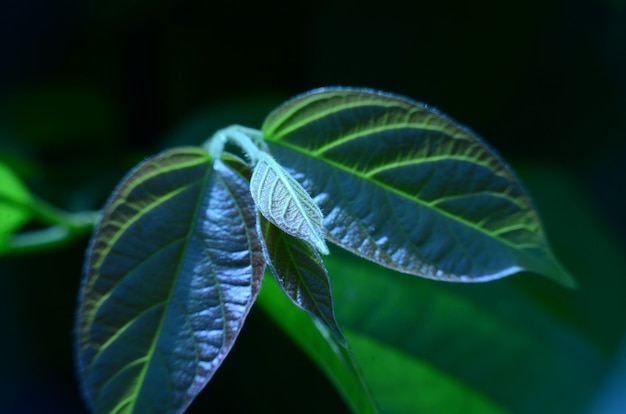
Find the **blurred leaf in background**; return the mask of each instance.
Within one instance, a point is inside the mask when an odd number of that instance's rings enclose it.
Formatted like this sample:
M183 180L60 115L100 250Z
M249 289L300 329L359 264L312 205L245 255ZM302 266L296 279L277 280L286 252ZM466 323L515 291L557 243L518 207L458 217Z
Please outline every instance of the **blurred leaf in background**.
M12 170L6 165L0 162L0 254L6 245L11 234L16 231L29 220L31 213L29 207L31 200L31 196L28 190Z

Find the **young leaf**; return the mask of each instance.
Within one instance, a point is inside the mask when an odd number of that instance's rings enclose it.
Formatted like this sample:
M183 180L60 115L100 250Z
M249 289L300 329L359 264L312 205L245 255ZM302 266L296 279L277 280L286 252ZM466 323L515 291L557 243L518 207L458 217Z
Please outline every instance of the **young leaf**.
M0 254L4 249L8 238L11 233L17 230L28 221L31 215L30 202L31 204L31 196L28 190L10 168L4 164L0 162Z
M261 213L272 223L289 234L307 241L323 254L328 254L328 249L324 241L323 216L319 208L300 184L292 177L270 156L260 151L260 156L254 169L250 185L252 196Z
M167 151L141 164L127 176L108 202L89 249L79 307L77 357L81 382L89 404L95 413L181 413L207 383L230 350L257 295L264 270L264 260L261 244L256 232L256 210L249 193L247 181L219 160L212 162L207 153L199 148L180 148Z
M259 232L263 237L267 254L267 262L273 274L284 292L294 304L321 322L336 339L340 343L345 344L345 340L335 319L330 283L326 269L318 252L307 242L284 232L267 220L260 216L258 222Z
M543 274L567 285L573 285L572 279L553 256L548 246L535 209L515 175L474 133L431 108L406 98L365 89L327 88L312 91L288 101L271 113L264 122L262 129L273 155L296 178L300 177L304 188L317 199L319 206L326 214L324 221L328 239L359 255L396 270L435 279L455 281L485 281L505 276L525 269Z

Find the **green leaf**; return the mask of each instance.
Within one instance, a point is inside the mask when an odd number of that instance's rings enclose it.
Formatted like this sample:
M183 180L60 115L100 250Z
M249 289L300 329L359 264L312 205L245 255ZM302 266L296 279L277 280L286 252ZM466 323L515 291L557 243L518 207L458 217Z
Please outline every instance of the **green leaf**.
M344 329L351 351L337 345L332 337L323 335L307 317L288 302L279 288L270 278L266 278L258 302L311 358L329 378L354 413L437 413L498 414L508 412L483 394L482 390L476 388L434 364L416 351L413 342L396 341L398 337L415 340L429 334L438 334L429 323L423 329L417 324L404 325L386 317L391 314L416 321L424 321L424 315L418 312L407 315L406 308L415 308L415 303L383 301L370 301L378 290L384 294L383 298L387 299L390 290L400 295L400 289L407 289L407 284L395 284L394 279L399 275L375 275L376 268L353 259L339 268L335 255L326 259L333 264L333 284L336 272L341 274L339 279L342 295L351 296L349 300L342 298L336 305L344 308L343 315L351 325L351 329ZM387 326L381 327L378 313L382 310ZM380 335L375 335L364 327L371 327L380 330ZM420 310L429 309L432 303L425 300L425 306L420 306ZM467 344L463 337L452 342ZM464 366L475 365L477 361L467 361ZM442 347L443 356L449 356L447 349ZM430 342L440 341L442 337L434 337ZM366 297L364 303L358 298L362 294ZM349 284L355 285L356 289L350 290ZM406 294L416 294L411 288ZM387 287L380 291L382 282ZM372 310L367 309L367 305L372 306ZM370 281L375 283L368 288Z
M539 306L518 288L513 280L502 281L481 286L435 283L431 281L398 274L342 252L333 253L325 260L332 281L336 315L371 390L382 411L393 413L487 413L493 412L536 413L540 412L565 413L579 412L595 396L594 387L602 374L605 363L597 352L570 327L549 315L550 311Z
M345 340L335 319L330 283L326 269L320 256L310 244L299 238L290 235L284 232L260 215L258 222L259 232L263 237L267 254L267 262L280 286L284 292L294 304L321 322L336 339L340 343L345 344Z
M334 336L323 334L328 331L323 327L315 324L313 319L295 307L287 298L282 290L274 279L266 276L263 283L263 288L259 297L258 303L289 336L317 363L320 368L329 378L348 405L354 413L365 414L380 412L375 402L355 360L350 350L338 342ZM305 406L306 401L302 401Z
M32 199L28 190L10 168L3 163L0 163L0 254L4 250L7 245L7 241L9 236L23 225L31 218L32 210L30 206Z
M348 331L347 335L355 356L361 367L376 400L384 413L423 413L433 414L437 413L448 414L460 413L465 414L503 414L508 412L476 390L470 388L453 377L422 360L397 348L368 337Z
M478 289L472 285L444 284L398 274L342 252L334 252L325 259L333 285L336 315L352 351L354 361L345 360L333 350L332 342L323 343L323 337L304 316L290 305L270 278L266 278L258 302L327 375L355 413L367 412L368 404L377 405L382 413L461 413L465 414L510 413L528 414L548 411L561 414L578 412L589 404L606 364L588 343L514 288L510 281L487 284Z
M503 161L475 134L437 111L407 98L365 89L327 88L312 91L288 101L271 113L261 127L273 155L303 186L314 198L325 215L324 224L329 232L327 239L353 252L395 270L429 278L454 281L487 281L525 270L541 273L567 285L573 285L572 279L553 256L549 248L537 214L519 181Z
M96 413L182 413L213 375L231 348L256 297L264 270L264 261L261 244L256 232L256 214L246 180L219 160L212 162L207 153L197 148L180 148L164 152L144 162L127 176L108 202L89 249L79 307L77 357L82 384L87 400Z

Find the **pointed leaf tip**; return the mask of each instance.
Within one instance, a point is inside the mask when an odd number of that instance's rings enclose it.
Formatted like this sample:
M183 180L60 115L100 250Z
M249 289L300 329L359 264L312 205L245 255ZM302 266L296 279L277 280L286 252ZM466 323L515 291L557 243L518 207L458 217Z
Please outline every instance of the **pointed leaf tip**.
M539 266L536 268L529 268L528 270L532 271L544 276L565 287L573 289L578 288L578 284L573 276L553 255L549 254L548 257L539 262Z

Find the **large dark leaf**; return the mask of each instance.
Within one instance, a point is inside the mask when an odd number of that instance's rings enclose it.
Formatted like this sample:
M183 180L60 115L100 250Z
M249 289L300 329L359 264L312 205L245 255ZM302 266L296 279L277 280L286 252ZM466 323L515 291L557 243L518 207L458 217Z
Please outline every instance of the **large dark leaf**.
M262 128L273 154L280 163L297 178L316 200L324 214L329 239L341 246L375 262L399 271L431 278L455 281L485 281L505 276L525 269L543 274L568 285L573 281L550 252L536 212L518 180L506 165L472 132L443 115L419 103L399 96L368 90L336 88L314 90L288 101L269 115Z
M264 269L264 261L261 245L255 229L256 214L246 180L220 161L212 162L202 149L182 148L167 151L145 162L129 174L107 204L89 250L84 284L80 299L77 356L82 385L89 404L97 413L178 413L183 411L213 375L231 348L256 297Z

